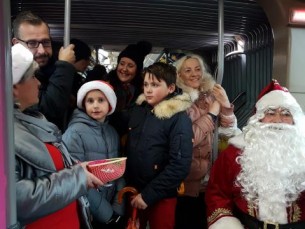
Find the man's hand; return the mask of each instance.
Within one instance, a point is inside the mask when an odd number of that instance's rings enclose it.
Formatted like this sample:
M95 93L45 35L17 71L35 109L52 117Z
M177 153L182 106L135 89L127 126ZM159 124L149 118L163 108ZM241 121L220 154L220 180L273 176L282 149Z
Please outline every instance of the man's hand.
M68 62L72 64L76 63L75 62L75 58L74 47L76 47L72 44L71 44L66 47L67 48L61 47L61 48L59 52L58 59L59 60Z

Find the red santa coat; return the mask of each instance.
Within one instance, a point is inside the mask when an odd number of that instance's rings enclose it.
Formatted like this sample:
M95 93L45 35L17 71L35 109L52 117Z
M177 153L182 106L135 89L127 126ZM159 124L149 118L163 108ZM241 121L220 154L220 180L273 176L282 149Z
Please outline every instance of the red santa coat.
M206 192L206 200L209 229L239 229L244 228L238 219L234 217L233 212L234 206L238 207L242 212L258 218L258 214L257 210L253 204L247 202L243 197L241 193L241 189L235 185L235 180L241 169L239 164L237 164L236 159L242 151L231 144L226 150L221 153L212 168L209 181ZM303 192L295 203L293 203L291 207L287 208L288 223L303 221L305 220L305 193Z

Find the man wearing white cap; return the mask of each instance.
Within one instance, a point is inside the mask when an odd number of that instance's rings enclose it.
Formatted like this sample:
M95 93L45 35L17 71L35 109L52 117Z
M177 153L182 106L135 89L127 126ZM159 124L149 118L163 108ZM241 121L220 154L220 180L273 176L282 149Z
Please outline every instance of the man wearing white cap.
M286 88L280 86L278 82L274 80L262 92L256 105L256 112L249 120L247 126L243 128L243 133L229 140L229 147L221 153L213 166L206 194L206 199L209 229L255 229L259 228L264 229L270 228L283 229L305 229L305 127L305 116L299 104Z

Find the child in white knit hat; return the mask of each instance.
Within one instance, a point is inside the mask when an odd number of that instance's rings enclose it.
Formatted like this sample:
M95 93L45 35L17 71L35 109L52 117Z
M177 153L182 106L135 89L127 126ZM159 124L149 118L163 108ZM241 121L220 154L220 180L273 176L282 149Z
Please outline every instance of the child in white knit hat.
M81 161L89 161L119 157L119 137L115 129L107 123L107 116L113 113L116 107L117 98L111 86L107 82L95 80L97 81L91 81L82 85L77 94L77 109L75 109L73 113L67 129L63 136L63 140L72 156ZM93 216L95 226L99 227L111 222L114 223L118 221L118 218L124 214L124 205L117 204L117 192L125 186L124 178L121 178L108 185L98 188L98 190L93 190L89 191L88 197L90 205L90 209Z

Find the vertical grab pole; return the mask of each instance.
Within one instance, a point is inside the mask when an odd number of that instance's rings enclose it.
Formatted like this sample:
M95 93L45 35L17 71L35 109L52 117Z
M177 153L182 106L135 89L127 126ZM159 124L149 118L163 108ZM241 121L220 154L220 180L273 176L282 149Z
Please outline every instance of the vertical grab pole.
M66 48L70 43L70 30L71 6L71 0L65 0L65 7L64 24L64 47ZM67 110L64 115L65 117L63 124L65 126L67 126L67 122L68 118L66 117L68 117Z
M218 0L218 67L217 82L218 84L222 84L224 68L224 5L223 0Z
M70 26L71 10L71 0L65 0L65 11L64 28L64 47L67 47L70 43Z
M16 204L16 192L15 169L14 139L13 110L12 76L11 53L11 18L10 1L6 0L0 2L0 33L2 37L0 44L0 102L1 106L0 119L0 184L1 188L0 193L0 218L1 228L18 228Z
M216 81L218 84L222 84L223 75L224 63L224 47L223 43L224 25L224 5L223 0L218 0L218 72ZM215 126L215 128L213 140L212 161L214 163L218 156L218 121L216 121Z

